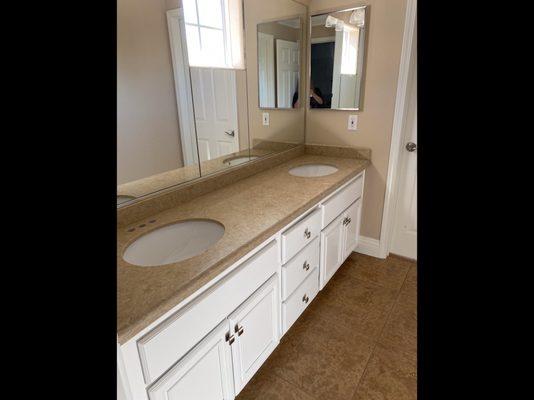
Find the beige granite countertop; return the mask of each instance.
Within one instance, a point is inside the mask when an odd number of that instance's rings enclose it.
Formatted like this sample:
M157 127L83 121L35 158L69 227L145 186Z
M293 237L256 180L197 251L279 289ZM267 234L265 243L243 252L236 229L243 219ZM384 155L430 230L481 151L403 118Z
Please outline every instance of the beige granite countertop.
M220 189L216 190L127 226L118 229L118 248L117 257L118 279L118 319L117 324L118 340L122 344L167 312L293 220L367 167L370 163L368 159L344 158L305 154L285 162L271 169L261 172ZM121 257L127 246L139 237L156 228L175 222L192 218L217 220L225 226L225 234L216 244L201 254L181 262L155 267L141 267L129 264ZM309 163L324 163L337 166L338 171L328 176L309 178L292 176L287 172L291 167ZM134 232L127 231L135 227Z

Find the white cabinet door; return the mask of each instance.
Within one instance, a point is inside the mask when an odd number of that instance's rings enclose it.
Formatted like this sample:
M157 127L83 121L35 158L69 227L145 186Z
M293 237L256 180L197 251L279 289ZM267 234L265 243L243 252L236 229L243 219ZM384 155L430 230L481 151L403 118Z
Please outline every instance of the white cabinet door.
M206 400L229 400L234 399L232 376L231 347L224 337L229 330L228 320L225 320L197 345L148 390L150 400L181 400L185 399Z
M235 339L231 347L232 353L234 375L235 393L237 395L279 343L279 305L278 276L275 274L229 317L231 333Z
M349 207L345 213L346 218L344 219L345 223L345 236L344 251L343 260L347 259L347 258L356 247L358 244L359 235L360 231L361 207L361 199L359 199Z
M345 213L342 213L339 217L329 224L321 233L321 258L320 289L323 289L326 284L334 274L343 262L343 250L345 226L342 224L345 217Z

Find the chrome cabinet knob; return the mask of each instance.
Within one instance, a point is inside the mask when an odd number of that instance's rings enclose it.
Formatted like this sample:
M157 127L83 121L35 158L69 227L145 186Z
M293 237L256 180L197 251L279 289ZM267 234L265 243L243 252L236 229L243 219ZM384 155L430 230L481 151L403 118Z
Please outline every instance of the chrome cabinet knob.
M237 336L241 336L244 332L244 328L243 326L239 327L237 324L235 327L235 332L239 335Z
M230 136L235 137L235 131L233 130L229 131L225 131L226 134Z
M308 303L309 299L309 297L305 294L302 299L303 302Z
M309 239L311 237L311 233L308 228L306 228L304 234L305 237Z
M309 270L310 266L310 265L306 260L303 265L303 269L307 271Z
M417 145L416 144L412 142L408 142L406 145L406 150L410 152L412 152L416 150L417 149Z

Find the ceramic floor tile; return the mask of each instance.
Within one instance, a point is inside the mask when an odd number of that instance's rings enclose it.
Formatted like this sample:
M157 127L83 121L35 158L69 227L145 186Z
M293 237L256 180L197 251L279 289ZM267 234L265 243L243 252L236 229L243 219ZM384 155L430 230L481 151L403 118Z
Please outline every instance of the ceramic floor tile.
M352 253L348 260L346 261L347 265L346 272L350 272L355 277L362 280L372 282L378 285L396 289L400 289L405 279L407 274L414 262L396 258L380 259L356 253Z
M377 338L385 323L397 296L397 290L386 288L348 276L334 276L309 307L311 313L319 313L324 318L329 320L331 324L337 327L344 327L372 338Z
M400 352L389 351L379 346L373 352L373 354L367 366L365 373L358 386L352 400L415 400L417 397L417 363L415 355L410 355Z
M315 399L294 385L289 383L264 369L261 369L242 390L236 398L236 400L315 400Z
M416 287L417 277L416 264L405 260L388 258L385 263L371 263L372 258L358 255L347 260L326 286L317 296L281 340L280 344L260 370L237 398L237 400L263 399L342 400L411 400L416 398L417 301ZM373 275L373 268L381 268Z
M295 326L296 330L287 341L279 346L264 365L265 368L287 381L294 384L299 388L319 399L343 400L350 399L370 357L374 344L366 337L355 334L345 337L341 335L328 334L329 327L319 323L313 324L309 322Z
M417 312L416 305L409 303L400 303L399 301L396 305L378 341L379 344L390 349L398 350L414 354L417 352Z

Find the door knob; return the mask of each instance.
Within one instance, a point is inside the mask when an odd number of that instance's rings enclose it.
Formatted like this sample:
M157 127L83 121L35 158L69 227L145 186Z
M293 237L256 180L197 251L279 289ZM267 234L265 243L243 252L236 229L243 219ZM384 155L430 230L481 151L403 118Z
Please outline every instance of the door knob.
M235 137L235 133L234 130L230 130L232 131L225 131L226 134L230 136Z
M412 142L408 142L406 145L406 150L410 152L412 152L416 150L417 146L416 144Z

